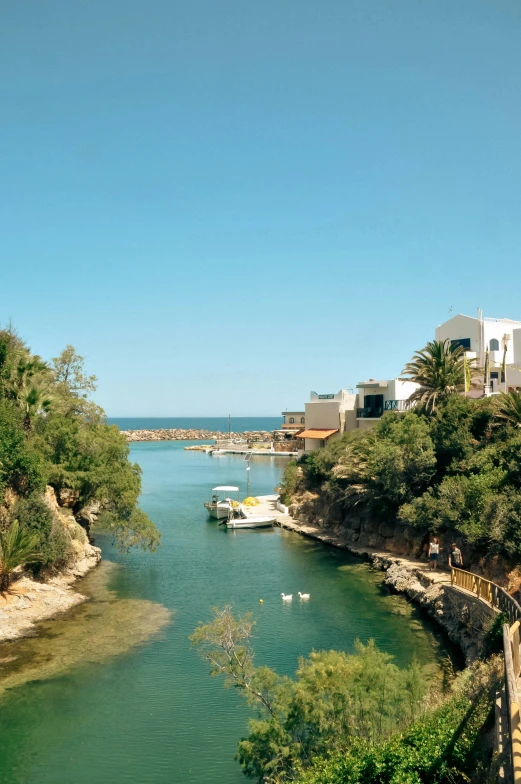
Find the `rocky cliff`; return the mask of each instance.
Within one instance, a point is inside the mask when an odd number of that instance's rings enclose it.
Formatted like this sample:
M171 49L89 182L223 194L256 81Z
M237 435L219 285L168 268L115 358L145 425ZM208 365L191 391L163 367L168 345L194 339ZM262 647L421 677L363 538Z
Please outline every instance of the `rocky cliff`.
M314 493L307 491L293 497L290 507L290 514L296 520L336 532L349 542L358 547L365 547L398 555L407 556L417 559L426 559L430 534L402 524L395 519L379 521L362 511L346 509L325 491ZM519 599L519 591L521 584L521 572L518 566L501 557L488 554L484 556L477 547L472 546L462 539L455 538L450 533L438 534L441 543L439 563L440 568L447 567L452 541L456 542L462 552L464 568L479 574L499 584Z
M53 525L60 528L67 541L67 562L60 571L48 571L36 580L30 573L19 569L8 593L0 596L0 642L30 634L35 624L70 609L86 600L84 596L72 589L72 584L98 564L101 558L101 550L90 543L84 527L78 523L70 508L59 504L52 486L46 488L45 500L53 516Z

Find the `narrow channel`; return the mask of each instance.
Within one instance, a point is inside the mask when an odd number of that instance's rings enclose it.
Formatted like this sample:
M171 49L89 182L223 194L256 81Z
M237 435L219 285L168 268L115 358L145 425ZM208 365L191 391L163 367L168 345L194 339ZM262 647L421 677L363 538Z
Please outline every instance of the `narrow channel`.
M117 566L106 565L77 586L92 596L92 602L72 612L69 618L41 625L39 637L0 646L0 687L9 686L0 695L0 768L4 773L3 784L203 784L239 784L246 782L234 757L237 741L246 734L250 712L237 694L209 676L207 667L192 651L187 638L199 621L209 619L211 607L232 603L238 612L252 611L257 619L255 644L256 660L289 675L295 671L299 657L315 649L353 649L354 640L374 638L380 648L394 655L397 665L405 666L415 654L434 678L446 653L442 639L423 623L417 611L401 597L387 595L381 588L381 577L349 555L280 529L230 532L208 519L202 505L214 485L236 483L245 491L245 465L240 456L211 457L205 453L184 451L182 442L134 443L131 457L143 467L143 507L162 531L162 547L154 554L135 552L120 556L105 539L102 543L104 558ZM258 457L251 462L251 495L271 493L284 470L284 458ZM312 594L310 603L296 601L298 590ZM281 602L280 592L295 594L291 605Z

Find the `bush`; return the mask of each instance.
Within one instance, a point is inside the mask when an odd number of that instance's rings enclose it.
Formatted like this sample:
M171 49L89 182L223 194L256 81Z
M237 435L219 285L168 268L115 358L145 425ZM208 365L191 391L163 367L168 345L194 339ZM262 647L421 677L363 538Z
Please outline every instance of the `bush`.
M498 657L487 664L479 663L458 677L453 695L443 704L412 725L404 732L383 743L368 747L366 743L360 742L343 752L326 757L315 759L310 769L297 776L297 784L446 784L474 780L478 771L486 772L489 766L490 750L485 740L493 712L493 697L501 672L501 663Z
M34 493L27 498L19 500L13 507L10 514L11 520L18 520L20 526L35 534L37 539L37 549L41 556L39 562L35 565L34 570L38 571L52 564L59 567L67 562L71 550L70 539L63 528L54 518L48 506L39 493Z

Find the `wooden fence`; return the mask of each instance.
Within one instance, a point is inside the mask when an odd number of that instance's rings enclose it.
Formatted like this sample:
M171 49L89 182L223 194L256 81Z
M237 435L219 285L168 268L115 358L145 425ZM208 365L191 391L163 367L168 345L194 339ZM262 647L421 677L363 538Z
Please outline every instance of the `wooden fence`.
M510 756L511 772L510 778L513 784L521 784L521 728L520 703L518 685L518 680L521 673L520 666L520 623L518 619L513 625L505 624L503 628L504 661L505 665L505 684L508 733L510 737L510 746L511 752Z
M508 616L510 623L503 625L503 639L505 674L505 702L507 731L510 748L509 760L511 768L507 773L508 779L515 784L521 784L521 728L520 697L518 683L521 673L520 640L521 607L516 600L498 585L479 576L457 568L451 568L451 584L474 594Z
M464 589L477 595L477 597L488 602L493 607L508 615L511 625L515 624L516 620L521 622L521 607L515 599L502 588L494 583L470 572L452 567L451 572L451 584Z

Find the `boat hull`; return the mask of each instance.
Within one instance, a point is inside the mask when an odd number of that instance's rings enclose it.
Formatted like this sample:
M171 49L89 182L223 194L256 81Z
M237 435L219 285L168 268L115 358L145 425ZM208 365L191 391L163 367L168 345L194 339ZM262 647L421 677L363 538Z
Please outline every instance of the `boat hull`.
M245 519L241 518L228 520L226 524L227 528L234 529L248 529L272 527L274 522L274 518L268 517L250 517Z
M230 507L219 504L215 505L216 504L205 503L204 505L207 510L209 515L213 518L219 520L228 518L230 511Z

